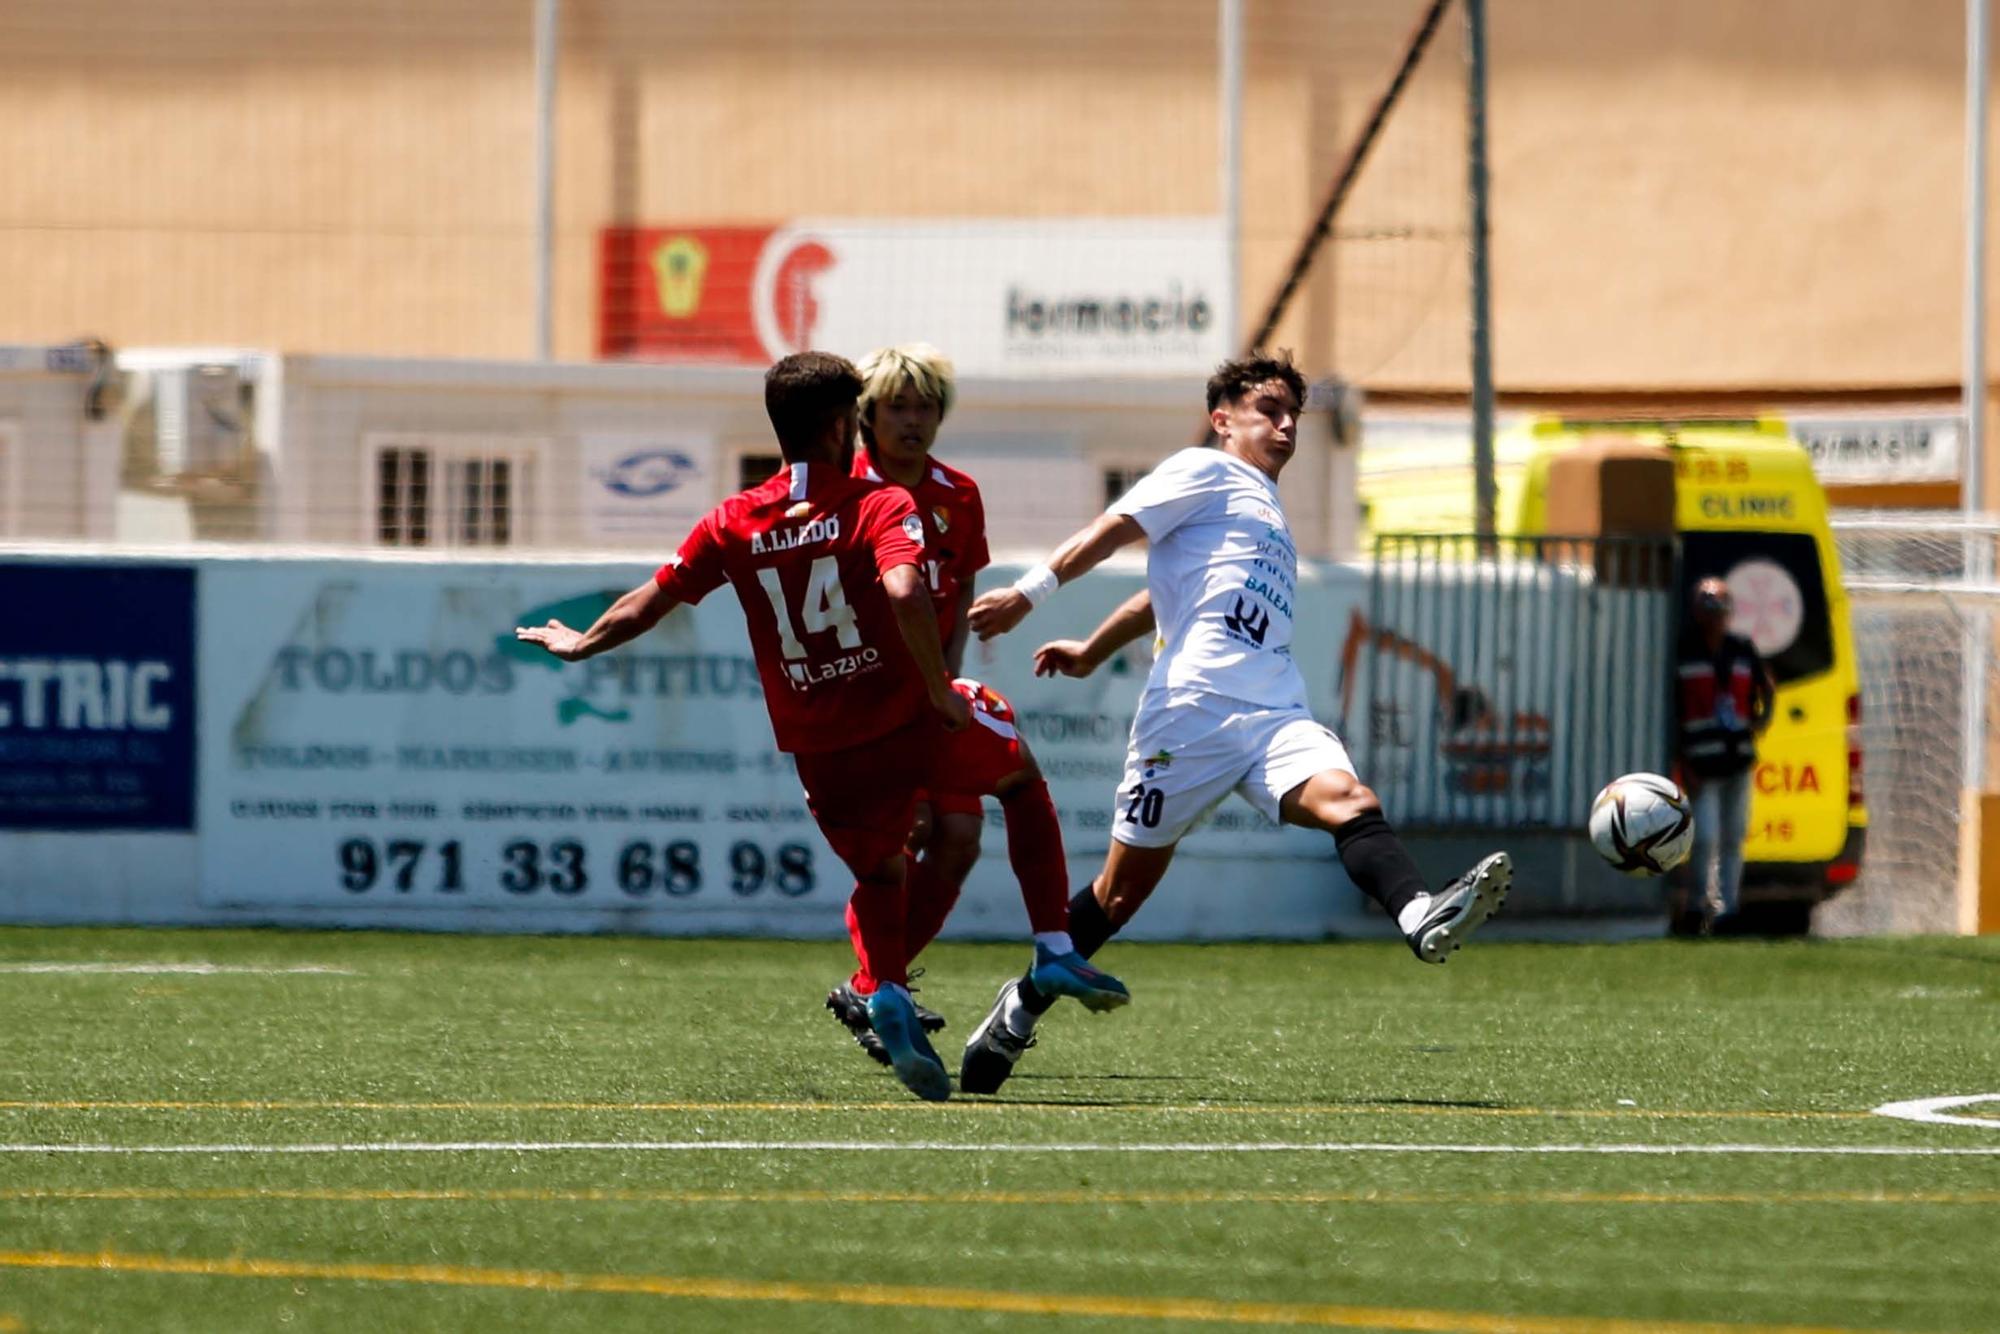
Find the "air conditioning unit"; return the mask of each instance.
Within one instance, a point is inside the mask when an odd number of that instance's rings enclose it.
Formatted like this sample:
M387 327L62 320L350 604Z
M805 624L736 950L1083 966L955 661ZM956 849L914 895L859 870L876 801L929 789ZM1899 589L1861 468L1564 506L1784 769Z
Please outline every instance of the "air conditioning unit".
M203 364L160 369L153 371L157 468L163 477L208 474L232 468L242 455L247 439L246 412L239 369L233 365Z

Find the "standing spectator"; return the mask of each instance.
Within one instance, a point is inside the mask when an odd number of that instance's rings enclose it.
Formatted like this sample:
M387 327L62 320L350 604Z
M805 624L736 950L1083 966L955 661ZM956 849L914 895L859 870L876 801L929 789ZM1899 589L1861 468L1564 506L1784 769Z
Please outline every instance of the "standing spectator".
M1694 845L1673 923L1674 934L1704 934L1737 914L1757 739L1770 722L1775 691L1773 680L1750 640L1728 631L1733 600L1723 578L1702 578L1692 591L1689 625L1682 638L1678 656L1679 760L1682 780L1694 807Z

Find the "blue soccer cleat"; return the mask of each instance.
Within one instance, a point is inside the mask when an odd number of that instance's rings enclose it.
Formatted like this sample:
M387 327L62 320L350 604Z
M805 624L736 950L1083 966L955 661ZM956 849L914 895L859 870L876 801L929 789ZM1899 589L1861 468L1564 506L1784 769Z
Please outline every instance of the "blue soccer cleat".
M1130 1003L1130 993L1123 983L1113 976L1095 967L1075 951L1056 956L1037 944L1034 964L1027 975L1035 989L1044 995L1054 997L1072 997L1094 1012L1105 1012Z
M880 1039L875 1034L869 1017L868 998L855 991L850 981L842 981L828 995L824 1005L848 1030L862 1050L877 1063L886 1066L890 1064L890 1058ZM912 1007L924 1032L929 1033L940 1031L947 1025L944 1017L912 1000ZM922 971L911 970L913 980Z
M951 1096L951 1083L949 1075L925 1034L907 990L895 984L882 984L868 999L868 1014L875 1036L879 1039L900 1082L919 1097L929 1101L945 1101Z

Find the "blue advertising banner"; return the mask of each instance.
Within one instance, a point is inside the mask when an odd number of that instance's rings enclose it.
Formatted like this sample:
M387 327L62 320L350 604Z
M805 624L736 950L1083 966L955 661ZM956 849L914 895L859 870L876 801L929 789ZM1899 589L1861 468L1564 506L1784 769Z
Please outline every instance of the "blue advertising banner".
M196 658L195 653L195 573L191 568L84 564L0 563L0 829L192 831L194 822Z

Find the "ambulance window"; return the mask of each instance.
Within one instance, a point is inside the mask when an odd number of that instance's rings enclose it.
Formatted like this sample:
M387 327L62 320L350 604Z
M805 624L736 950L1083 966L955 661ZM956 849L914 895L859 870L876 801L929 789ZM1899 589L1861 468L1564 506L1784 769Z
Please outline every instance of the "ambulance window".
M1683 534L1683 576L1680 609L1686 615L1688 594L1698 579L1721 576L1730 584L1733 605L1731 631L1753 640L1779 685L1823 672L1833 666L1833 636L1816 541L1809 534L1727 532Z

